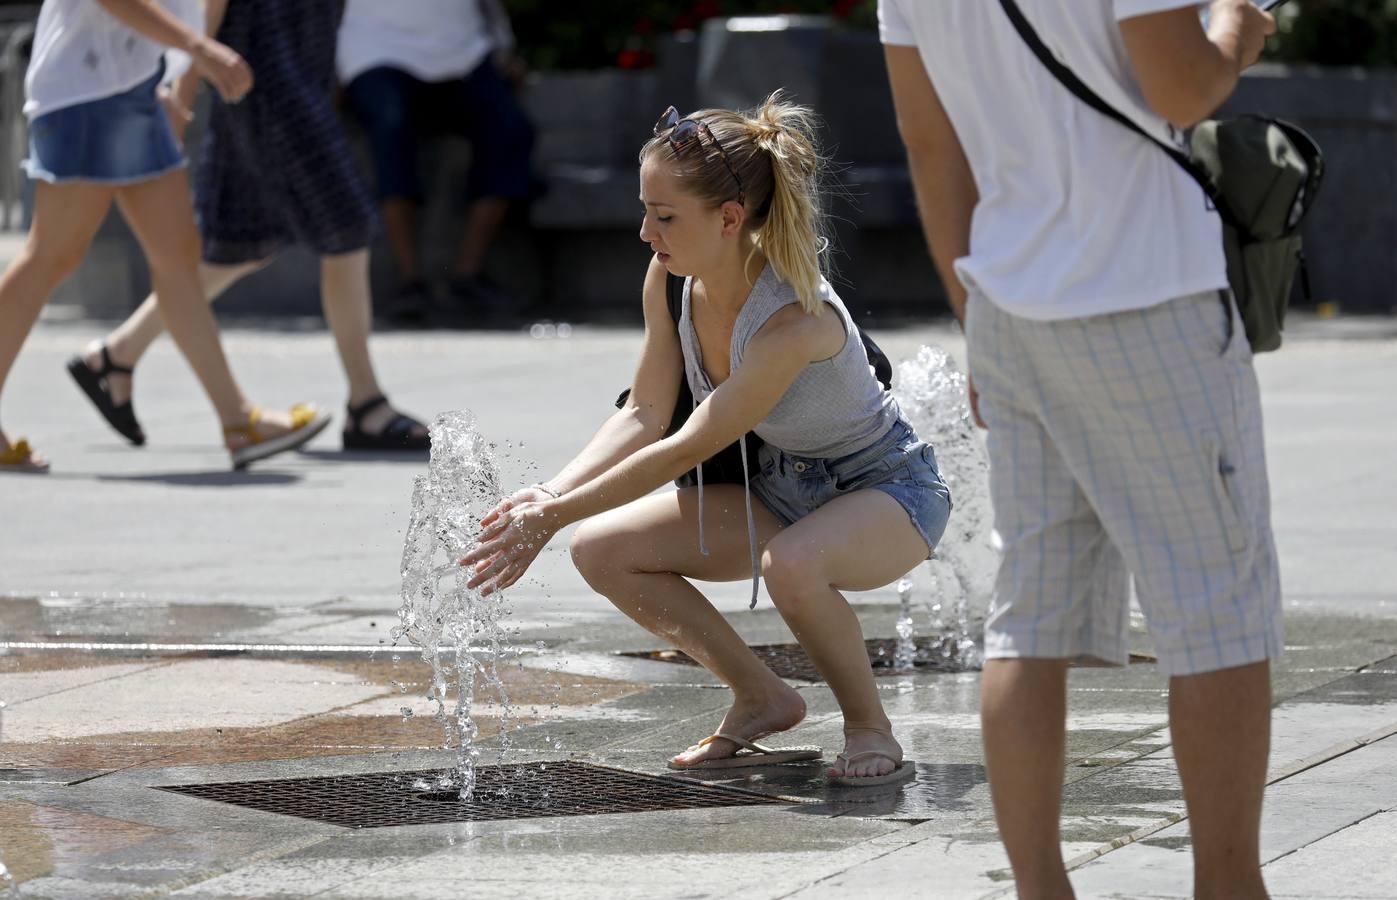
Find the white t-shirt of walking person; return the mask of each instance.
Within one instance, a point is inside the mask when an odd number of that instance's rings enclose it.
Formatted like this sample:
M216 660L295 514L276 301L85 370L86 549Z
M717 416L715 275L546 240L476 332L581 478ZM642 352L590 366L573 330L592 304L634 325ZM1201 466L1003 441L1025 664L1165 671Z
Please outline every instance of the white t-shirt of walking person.
M956 262L956 272L965 286L1011 314L1038 320L1058 320L1143 308L1172 299L1228 286L1219 219L1196 182L1154 145L1084 104L1056 80L1024 43L997 0L879 0L880 33L884 44L916 47L966 154L980 195L972 220L969 254ZM1181 0L1018 0L1019 7L1047 46L1097 94L1162 140L1178 143L1182 136L1148 107L1135 80L1118 25L1119 20L1197 4Z
M143 36L116 18L94 0L46 0L40 10L25 85L27 99L22 111L31 120L48 112L126 92L154 75L167 48ZM199 34L204 30L203 6L200 0L158 0L162 6Z

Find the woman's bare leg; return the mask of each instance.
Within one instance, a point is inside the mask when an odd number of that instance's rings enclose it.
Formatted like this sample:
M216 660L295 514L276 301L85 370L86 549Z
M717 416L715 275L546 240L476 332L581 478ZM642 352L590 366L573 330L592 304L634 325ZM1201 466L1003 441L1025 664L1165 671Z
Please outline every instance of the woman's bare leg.
M0 276L0 394L22 346L48 297L81 262L110 207L114 192L109 186L85 183L55 185L40 181L36 183L32 222L24 248ZM0 430L0 450L11 446Z
M176 170L142 184L120 188L116 197L142 247L149 263L162 320L197 375L223 426L245 426L253 407L234 380L220 342L217 326L205 297L198 273L200 246L185 172ZM292 424L286 414L266 412L258 429L268 436L289 430ZM229 447L238 445L241 435L228 439Z
M886 585L910 571L926 557L929 549L900 504L882 491L866 490L836 498L774 537L763 553L763 574L773 602L835 695L845 719L846 755L875 750L889 757L871 757L831 769L831 774L861 777L891 773L902 754L878 695L858 618L840 590L869 590Z
M134 367L157 338L164 333L165 325L160 313L157 295L153 291L128 318L102 340L93 342L84 349L83 357L89 368L97 372L102 366L101 348L105 345L114 363L127 367ZM198 268L198 276L204 297L211 303L234 283L264 266L267 260L230 266L201 263ZM131 398L131 376L121 373L113 373L107 376L109 390L113 403L120 405Z
M688 579L732 581L748 578L752 571L742 489L733 485L707 486L704 504L707 557L700 552L697 539L697 490L689 489L642 499L584 522L573 538L571 550L576 567L590 585L648 631L680 648L723 680L734 691L734 704L717 730L750 739L796 726L804 717L805 705L800 694L775 675L751 650L733 628ZM677 763L690 764L704 759L731 756L738 748L729 741L716 741L702 748L693 748L675 757ZM782 529L778 520L759 504L755 508L759 552Z
M383 393L377 379L369 349L369 338L372 328L372 301L369 277L369 253L367 249L344 254L321 257L321 288L322 308L335 339L338 352L348 382L350 407L356 406ZM365 431L375 434L386 427L399 413L386 403L365 415L361 423ZM412 430L414 435L426 437L427 430L420 426Z

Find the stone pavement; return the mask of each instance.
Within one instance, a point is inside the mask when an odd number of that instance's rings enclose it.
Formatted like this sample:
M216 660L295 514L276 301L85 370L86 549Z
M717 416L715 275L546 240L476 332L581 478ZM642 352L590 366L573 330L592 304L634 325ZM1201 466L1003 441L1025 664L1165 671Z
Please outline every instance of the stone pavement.
M6 393L3 421L12 436L27 435L55 462L49 477L0 476L0 759L0 860L18 881L19 897L862 897L987 897L1012 893L980 763L976 675L921 673L880 678L888 708L919 774L905 789L830 790L815 767L769 767L714 781L791 800L777 805L352 829L152 789L157 786L424 769L450 764L425 698L429 672L409 649L388 646L412 481L423 461L341 455L331 432L300 454L230 474L208 406L167 341L139 369L136 404L151 441L143 450L122 446L69 383L61 363L101 326L51 319L30 338ZM1397 502L1390 424L1397 415L1397 331L1390 322L1300 322L1286 351L1260 359L1277 532L1287 588L1288 650L1276 669L1275 733L1263 846L1274 897L1397 898L1397 537L1389 512ZM659 775L667 754L710 732L728 697L701 669L616 654L661 647L589 591L568 565L563 534L511 598L525 656L504 677L518 709L511 762L575 760ZM1124 669L1073 672L1063 839L1080 897L1185 897L1190 887L1187 820L1170 754L1164 688L1140 633L1141 662ZM629 377L639 332L580 328L567 341L494 334L384 334L375 343L385 385L401 405L420 414L469 407L517 481L550 475L589 436ZM235 370L260 403L342 402L330 338L311 324L303 329L228 328L227 345ZM751 642L790 640L768 603L748 613L741 584L716 588L716 600ZM824 685L798 681L811 713L790 741L838 749L838 715ZM936 325L877 335L894 359L929 341L963 353L952 330ZM892 637L896 603L887 589L856 597L867 636ZM479 716L487 747L499 746L499 709Z

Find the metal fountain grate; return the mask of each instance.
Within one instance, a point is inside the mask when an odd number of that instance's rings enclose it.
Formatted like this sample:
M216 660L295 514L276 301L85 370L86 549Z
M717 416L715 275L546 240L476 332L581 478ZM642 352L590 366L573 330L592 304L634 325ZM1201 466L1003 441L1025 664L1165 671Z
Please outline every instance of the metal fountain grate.
M435 781L443 773L437 770L275 780L165 786L158 789L264 811L353 828L368 828L458 822L603 814L733 806L785 805L788 801L747 790L668 777L660 777L569 761L477 767L474 797L470 803L461 802L454 791L415 790L412 785Z
M805 652L797 643L752 645L751 649L775 674L786 679L822 682L822 678ZM938 645L930 639L915 639L916 653L913 667L915 671L950 673L968 671L956 657L942 657ZM906 673L894 667L897 639L873 639L864 641L874 676L894 676ZM618 655L695 666L699 664L681 650L668 649L662 650L627 652ZM1130 653L1130 663L1152 662L1156 659L1149 654Z

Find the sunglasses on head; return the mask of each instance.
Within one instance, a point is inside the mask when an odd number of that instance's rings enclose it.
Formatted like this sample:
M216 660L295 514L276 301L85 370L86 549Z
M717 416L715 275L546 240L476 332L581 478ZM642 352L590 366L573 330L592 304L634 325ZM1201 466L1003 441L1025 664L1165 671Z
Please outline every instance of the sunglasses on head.
M671 105L661 116L654 126L654 136L659 137L668 132L666 140L677 156L685 152L691 147L697 145L702 146L705 139L711 144L738 186L737 202L743 205L745 201L745 191L742 181L725 151L708 126L700 120L681 117L676 108Z

